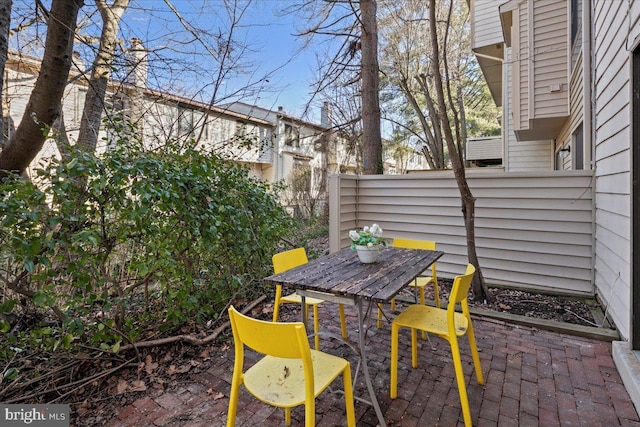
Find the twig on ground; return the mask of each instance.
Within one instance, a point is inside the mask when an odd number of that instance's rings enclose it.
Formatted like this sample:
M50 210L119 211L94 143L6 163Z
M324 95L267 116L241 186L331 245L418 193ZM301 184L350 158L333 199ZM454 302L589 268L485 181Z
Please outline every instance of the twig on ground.
M191 335L179 335L157 339L156 340L144 341L138 342L134 344L129 344L121 347L119 352L130 350L136 348L138 349L152 347L182 341L197 346L203 345L211 342L217 338L231 323L227 320L217 328L209 335L204 338L198 338ZM247 313L263 301L267 297L264 295L255 300L240 311L244 314Z

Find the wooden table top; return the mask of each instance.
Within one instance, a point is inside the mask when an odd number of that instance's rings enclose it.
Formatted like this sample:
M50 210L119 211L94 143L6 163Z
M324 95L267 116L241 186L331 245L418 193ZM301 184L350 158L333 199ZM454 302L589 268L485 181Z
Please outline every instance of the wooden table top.
M381 303L389 302L399 291L444 254L442 251L435 251L384 247L377 263L365 264L360 262L355 251L346 248L339 251L310 261L306 264L296 267L281 273L272 275L263 280L268 283L280 284L291 288L322 292L342 296L372 300Z

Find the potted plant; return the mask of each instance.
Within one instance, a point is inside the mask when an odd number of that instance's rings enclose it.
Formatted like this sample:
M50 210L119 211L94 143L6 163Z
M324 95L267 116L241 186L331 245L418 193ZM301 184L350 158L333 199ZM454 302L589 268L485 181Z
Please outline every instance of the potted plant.
M383 231L379 225L374 223L371 227L367 226L360 230L350 230L349 235L351 242L351 250L356 250L359 258L362 263L372 263L378 261L382 247L386 246L387 240L382 237Z

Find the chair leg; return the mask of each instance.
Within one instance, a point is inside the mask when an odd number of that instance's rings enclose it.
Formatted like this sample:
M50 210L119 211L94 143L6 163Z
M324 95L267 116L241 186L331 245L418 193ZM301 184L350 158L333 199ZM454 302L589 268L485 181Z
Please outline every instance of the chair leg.
M425 305L425 293L424 286L419 288L419 292L420 304ZM425 340L427 339L427 335L426 331L422 331L422 339Z
M235 422L236 418L240 387L242 380L242 374L240 371L242 370L242 366L234 368L231 388L230 392L229 405L227 419L227 427L231 427L235 426Z
M382 327L382 321L383 315L382 308L382 304L378 304L378 308L377 323L377 327L378 329Z
M305 427L315 427L315 397L312 395L306 397L305 404Z
M273 322L277 322L278 320L279 313L280 301L282 290L281 286L276 286L276 291L274 303L273 320Z
M472 427L472 422L468 400L463 370L461 360L458 342L456 337L453 337L450 341L452 355L456 377L457 385L459 392L465 427Z
M319 340L320 338L318 334L319 332L319 320L318 309L318 305L313 305L314 327L314 337L315 349L319 351L320 349L320 342Z
M473 329L470 319L469 321L467 332L468 338L476 375L478 383L483 386L484 380L480 361L476 343Z
M345 399L345 404L347 420L347 427L356 427L355 416L354 401L352 385L352 378L351 373L350 364L348 363L343 372L344 395Z
M396 323L392 323L391 330L391 357L390 380L390 398L393 399L397 398L397 382L398 360L398 335L399 327Z
M287 408L289 407L285 408L285 422L287 426L290 426L291 424L291 408Z
M346 325L346 321L344 309L344 305L343 304L339 304L339 311L341 326L341 331L342 337L346 339L348 337L347 332Z
M411 328L411 336L412 358L412 366L413 368L417 368L418 364L418 360L417 341L417 329L413 328Z
M433 284L434 288L434 292L435 306L438 308L440 308L440 304L439 289L437 281L434 276Z

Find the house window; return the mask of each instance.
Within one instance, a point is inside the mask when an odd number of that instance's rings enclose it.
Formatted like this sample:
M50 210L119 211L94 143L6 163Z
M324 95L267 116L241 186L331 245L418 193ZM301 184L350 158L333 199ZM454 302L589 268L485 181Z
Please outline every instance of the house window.
M107 126L107 148L115 146L118 142L120 140L123 129L118 129L126 123L127 119L125 108L127 108L122 94L114 94L110 99L108 103L109 105L108 109L110 110L109 117L112 125Z
M83 88L78 88L76 92L75 112L75 116L74 118L76 123L80 123L81 121L85 103L87 91L87 89Z
M236 123L235 135L237 138L241 138L247 135L247 123L241 120L237 120Z
M299 129L295 128L292 124L284 124L284 141L285 145L294 147L299 148Z
M206 116L203 112L199 111L192 111L194 133L194 137L200 138L204 141L208 141L209 136L208 127L208 121Z
M573 148L573 153L572 157L574 162L573 169L578 170L584 170L584 152L583 131L583 127L581 123L572 136Z
M189 109L179 107L178 129L180 137L194 137L194 122L193 111Z

